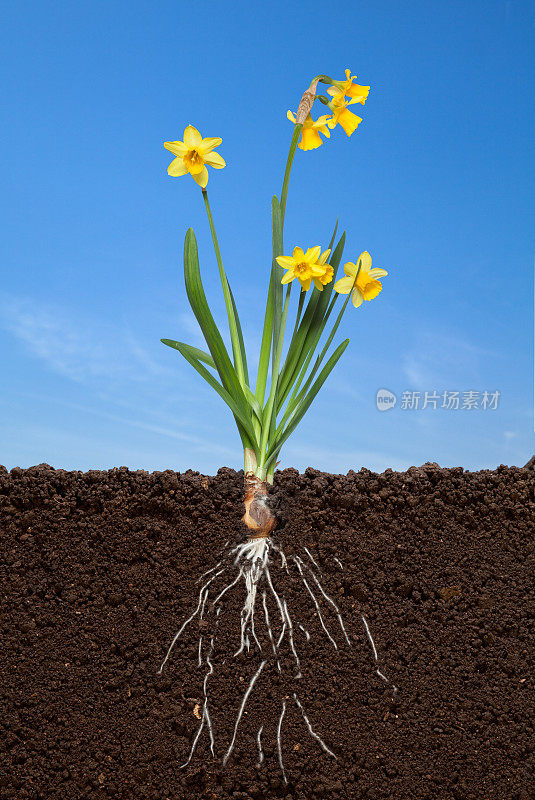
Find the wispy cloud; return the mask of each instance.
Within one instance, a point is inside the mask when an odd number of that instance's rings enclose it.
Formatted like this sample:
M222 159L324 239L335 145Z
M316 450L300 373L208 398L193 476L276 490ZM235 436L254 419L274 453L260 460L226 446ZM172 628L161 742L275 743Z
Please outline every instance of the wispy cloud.
M477 381L481 371L481 365L484 358L493 354L480 345L459 337L433 331L426 331L419 335L417 345L405 353L402 360L403 371L412 388L423 390L432 390L436 388L446 388L451 389L460 388L468 390L477 387L458 384Z
M0 299L0 323L2 327L23 343L29 353L43 362L53 371L79 383L86 383L101 379L116 382L122 378L137 382L151 379L156 375L171 374L171 370L158 363L136 339L127 326L87 318L50 305L43 304L31 298L22 298L4 294Z
M210 438L197 435L166 425L160 425L127 416L123 413L116 414L89 406L64 400L58 397L46 397L38 396L40 402L46 401L62 407L81 412L85 415L90 414L99 418L108 420L120 425L124 425L161 436L174 439L192 446L195 451L213 454L224 457L235 457L237 450L217 443Z
M211 399L209 388L202 385L184 363L180 372L181 361L171 357L167 366L143 345L127 321L110 322L43 303L33 298L2 294L0 298L0 326L19 341L30 356L40 361L47 370L70 381L81 389L84 403L71 402L67 397L63 385L58 383L54 394L46 396L26 392L17 396L16 404L23 398L45 402L80 412L81 418L86 419L88 415L113 422L119 429L124 426L182 442L184 451L226 460L235 456L235 451L217 439L212 416L209 422L202 417L197 425L191 423L192 402L197 410L203 401L203 391ZM177 415L173 398L182 393L183 413ZM51 414L49 427L57 427L57 414ZM165 363L166 349L159 345Z

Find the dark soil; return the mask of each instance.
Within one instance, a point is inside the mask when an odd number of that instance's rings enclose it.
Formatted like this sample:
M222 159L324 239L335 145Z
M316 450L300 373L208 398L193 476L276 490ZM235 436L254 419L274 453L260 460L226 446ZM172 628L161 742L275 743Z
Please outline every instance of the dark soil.
M227 592L214 657L211 715L216 736L216 758L212 757L205 729L190 765L182 770L196 732L205 670L197 666L198 621L192 624L173 652L162 675L156 673L174 633L196 606L199 575L215 565L224 543L242 540L242 475L226 468L211 478L192 472L67 472L44 466L0 472L0 529L3 537L0 774L1 799L183 800L361 798L399 800L528 800L535 797L533 661L535 471L511 467L473 473L428 464L402 473L330 475L311 470L302 475L291 469L277 474L273 502L280 521L275 537L288 556L307 547L322 570L325 589L339 604L353 646L344 645L338 628L339 651L329 644L303 587L273 560L272 576L291 613L310 627L311 642L298 638L304 677L294 681L290 660L280 675L270 661L251 693L228 767L221 766L243 693L259 664L258 652L231 658L239 633L243 586ZM315 730L338 758L330 758L310 735L292 698L296 690ZM276 729L283 699L288 703L281 737L288 784L283 783L276 744ZM360 613L367 616L383 671L399 690L379 678ZM258 769L256 735L261 724L266 760Z

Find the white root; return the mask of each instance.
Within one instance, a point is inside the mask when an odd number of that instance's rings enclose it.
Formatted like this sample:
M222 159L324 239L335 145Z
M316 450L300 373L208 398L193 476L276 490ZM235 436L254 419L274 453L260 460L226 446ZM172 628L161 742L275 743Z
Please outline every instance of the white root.
M264 589L263 594L263 604L264 612L268 634L272 647L273 653L276 658L277 667L279 672L281 672L281 668L279 660L277 655L277 651L272 632L266 600L266 593Z
M267 566L269 550L269 542L263 537L258 539L248 540L233 551L236 555L235 564L241 559L249 559L251 564L240 569L245 578L246 590L246 596L241 615L240 645L234 656L241 654L246 646L248 651L250 646L247 634L247 627L250 622L251 633L260 651L261 646L254 630L254 614L256 602L257 588L259 580Z
M319 605L316 598L309 585L303 573L301 566L298 561L294 558L294 560L297 565L303 582L315 605L320 622L327 636L333 645L336 650L338 650L338 647L335 641L329 632L324 622Z
M300 623L298 625L299 629L303 632L305 636L307 641L311 640L310 639L310 634L306 628Z
M376 665L376 674L383 680L387 683L391 685L393 690L393 694L397 693L398 689L380 670L378 666L378 656L376 647L370 631L370 629L365 617L362 613L361 615L367 636L372 647L374 658Z
M208 707L208 691L207 687L209 677L213 674L214 670L211 660L214 649L214 643L217 632L217 628L219 623L219 615L222 608L218 608L216 612L216 621L214 631L210 643L210 649L206 659L209 670L206 674L204 679L203 688L204 697L203 714L208 727L210 739L210 746L212 755L215 755L214 750L215 743L214 738L212 725Z
M286 703L287 702L283 701L281 714L279 720L277 732L277 743L278 757L281 770L284 782L288 783L284 767L282 751L282 745L281 734L282 724L286 709Z
M293 634L293 628L290 616L287 608L286 599L283 602L286 619L288 624L289 632L289 636L290 646L295 659L298 671L295 677L296 679L302 677L300 662L299 658L294 645Z
M191 748L189 756L187 760L184 764L180 765L180 769L185 768L190 762L192 758L195 751L196 747L204 726L205 721L205 717L204 713L203 713L200 725L198 729Z
M261 726L258 732L257 737L257 742L259 754L258 762L257 763L257 767L260 768L264 760L264 754L261 741L261 737L263 729L263 726Z
M182 633L187 626L196 616L199 612L202 604L204 608L203 600L203 596L206 589L206 595L208 595L207 587L221 574L225 571L224 570L220 570L204 584L200 591L198 603L197 607L190 617L185 621L173 639L170 645L166 655L157 673L157 674L161 674L172 650ZM206 597L204 597L204 602L206 602Z
M235 724L232 739L228 749L223 759L223 766L226 766L234 747L238 728L246 703L256 681L267 662L264 659L261 663L257 671L253 676L245 693L242 700Z
M275 599L280 613L281 619L283 623L283 631L286 624L284 610L279 596L275 590L272 582L270 572L268 567L266 565L265 573L268 584ZM281 635L277 646L280 646L280 642L282 641L282 635Z
M351 645L350 640L345 628L340 612L339 608L329 595L327 595L323 588L321 584L314 573L309 567L307 567L314 581L318 587L320 591L329 604L333 607L342 631L346 640L349 645ZM304 566L306 566L302 560L297 556L293 557Z
M226 586L220 593L213 602L214 607L228 590L232 588L239 580L243 575L243 569L241 569L236 579Z
M327 746L321 737L313 730L310 722L305 712L303 707L298 698L295 692L293 696L302 715L308 730L311 736L319 743L323 750L337 760L337 757Z
M255 611L259 588L262 595L263 615L265 626L277 668L281 673L280 648L286 636L296 667L295 679L302 678L301 663L293 633L299 628L308 643L312 637L308 630L298 621L292 621L286 598L276 590L270 570L270 554L272 550L281 558L281 567L290 575L289 562L282 550L267 537L248 540L225 553L214 567L203 574L197 583L209 576L200 589L196 608L177 632L158 671L161 674L174 646L188 625L197 617L202 621L205 614L215 613L216 619L213 633L210 639L199 636L197 659L199 668L206 664L203 685L203 704L199 727L196 732L187 761L181 767L186 767L191 761L205 726L208 732L211 753L215 756L215 736L209 709L209 679L214 673L213 655L220 614L223 608L220 604L227 593L243 581L245 588L245 600L241 609L239 646L233 657L256 648L262 654L262 645L255 627ZM332 617L334 613L346 643L351 647L352 643L345 627L339 607L322 586L323 573L312 552L304 546L304 556L291 555L290 560L298 570L298 585L302 585L312 600L317 617L326 636L336 651L340 648L326 624L337 626ZM234 750L239 728L249 698L268 660L264 657L245 690L235 720L231 741L221 763L226 766ZM313 727L297 694L293 692L293 698L310 735L329 756L338 759ZM283 759L282 728L287 708L287 696L283 701L277 728L277 753L284 783L288 783ZM376 674L393 688L394 695L398 690L380 669L377 650L365 615L361 614L365 632L372 649ZM225 585L212 601L210 594L217 592L211 584L228 570L231 557L237 569L237 576ZM276 635L268 610L268 597L271 593L279 613L281 631ZM258 753L257 767L261 767L265 760L262 738L264 725L259 728L256 738ZM342 562L334 557L334 562L343 570Z
M200 724L193 742L188 760L179 768L183 768L189 764L194 753L205 723L206 722L208 728L210 740L210 748L213 756L215 754L214 749L215 743L212 725L208 707L208 693L207 688L208 678L214 673L213 665L211 659L214 648L214 641L216 634L219 620L218 619L221 608L216 611L216 622L213 636L211 637L209 653L207 655L206 662L209 669L205 676L203 684L203 694L204 698L202 715ZM201 649L202 636L200 636L199 653Z
M318 570L321 574L321 570L319 566L312 555L309 549L305 546L304 549L307 554L314 565Z
M203 578L211 573L215 571L220 567L224 560L224 558L223 557L216 565L205 572L197 579L195 583L197 584L202 581Z

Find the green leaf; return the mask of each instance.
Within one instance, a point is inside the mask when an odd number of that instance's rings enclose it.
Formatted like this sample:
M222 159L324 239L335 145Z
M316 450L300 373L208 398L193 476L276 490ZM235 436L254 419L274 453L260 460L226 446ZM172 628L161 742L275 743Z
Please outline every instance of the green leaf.
M246 354L242 330L237 308L230 285L227 278L227 284L229 291L232 306L233 310L237 336L238 337L239 347L244 374L245 382L247 384L249 383L249 379Z
M277 263L276 258L283 255L283 226L280 207L278 199L275 195L272 199L272 241L273 257L272 266L273 290L273 364L275 360L275 351L279 338L279 333L281 324L283 288L281 281L283 274L283 270Z
M175 341L168 345L179 351L183 357L187 360L206 381L220 396L230 408L235 416L240 422L251 439L255 443L256 437L253 428L251 419L249 415L244 413L242 408L231 395L201 363L200 360L194 353L197 349L187 344ZM162 340L163 344L168 344L172 340Z
M168 339L161 339L161 342L168 346L181 352L183 349L187 348L191 355L203 362L207 364L214 369L216 369L215 363L211 355L200 349L187 344Z
M266 458L266 466L275 457L282 446L295 429L303 417L334 367L347 347L350 340L346 339L339 345L322 370L312 387L299 406L295 409L286 426L281 432L277 431Z
M261 424L262 420L262 407L250 388L246 385L244 388L244 392L247 399L250 405L252 410Z
M230 359L222 338L211 313L206 299L199 268L197 245L194 230L190 228L187 232L185 240L184 257L184 270L186 289L189 302L200 326L224 387L239 401L243 403L245 399L234 367Z
M197 244L194 232L190 227L185 237L184 254L184 272L187 296L193 311L200 326L224 388L240 410L240 417L235 413L236 418L243 426L243 418L248 418L249 422L248 428L252 429L252 419L250 415L250 406L245 396L234 366L231 361L221 336L209 308L202 283L199 266ZM238 426L241 434L240 423Z
M255 395L261 404L264 402L267 379L269 367L270 353L272 343L273 321L273 269L270 278L262 336L256 385L255 390Z
M335 240L336 234L338 228L338 224L339 220L337 219L336 221L334 230L330 241L327 249L332 250L333 245Z

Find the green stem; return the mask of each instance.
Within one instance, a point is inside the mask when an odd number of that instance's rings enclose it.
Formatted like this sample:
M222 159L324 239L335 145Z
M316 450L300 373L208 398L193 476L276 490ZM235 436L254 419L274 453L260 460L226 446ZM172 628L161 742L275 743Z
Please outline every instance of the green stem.
M286 201L288 198L288 190L290 183L290 176L294 158L302 128L302 124L296 122L294 129L286 163L282 185L280 208L281 208L282 229L284 235L284 219L286 212ZM293 335L295 336L295 331L299 323L299 320L303 306L304 296L299 297L299 305L297 313L297 320ZM272 461L268 469L267 478L269 483L273 483L273 474L275 470L275 461ZM275 359L275 342L273 342L273 355ZM269 425L272 433L274 425L274 421ZM280 367L280 356L277 368L277 373ZM273 371L276 364L273 362Z
M302 127L302 124L295 124L290 146L282 187L280 204L282 221L284 226L285 211L291 171L295 153Z
M274 412L276 416L275 402L277 391L280 364L283 346L284 336L288 311L289 300L291 291L291 284L288 284L286 294L282 315L280 330L275 352L275 359L272 373L270 394L263 414L261 440L260 445L260 456L259 467L264 469L268 442L270 433L272 430L272 416Z
M226 277L221 254L208 197L206 188L202 188L202 192L210 227L217 262L224 296L228 319L234 359L237 375L241 385L244 386L248 383L245 376L246 365L244 363L239 343L238 327L233 305L228 281Z
M297 312L295 326L292 335L292 343L294 340L298 329L305 298L307 292L301 291L300 293Z
M269 355L272 345L274 354L276 344L273 340L273 274L270 279L262 337L255 395L260 404L263 405L265 397L269 365ZM291 170L302 125L295 124L285 170L281 195L281 215L283 227ZM255 424L255 430L260 427Z

